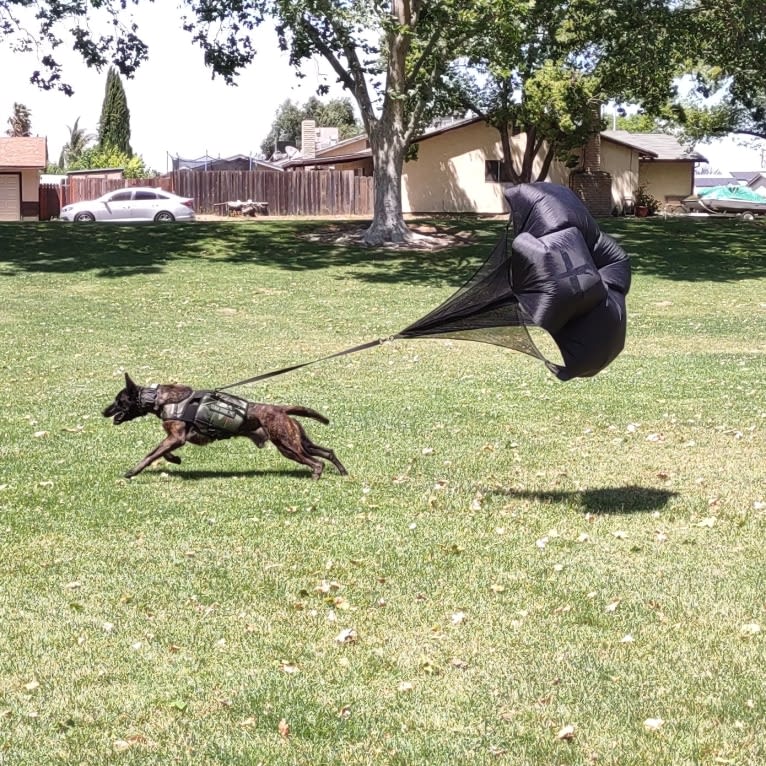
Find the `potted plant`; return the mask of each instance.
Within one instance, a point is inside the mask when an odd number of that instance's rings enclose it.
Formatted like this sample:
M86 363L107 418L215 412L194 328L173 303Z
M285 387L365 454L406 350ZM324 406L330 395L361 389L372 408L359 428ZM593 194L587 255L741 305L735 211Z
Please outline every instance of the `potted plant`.
M640 184L636 191L635 198L635 212L638 217L644 217L656 214L660 207L660 202L654 196L649 193L645 184Z

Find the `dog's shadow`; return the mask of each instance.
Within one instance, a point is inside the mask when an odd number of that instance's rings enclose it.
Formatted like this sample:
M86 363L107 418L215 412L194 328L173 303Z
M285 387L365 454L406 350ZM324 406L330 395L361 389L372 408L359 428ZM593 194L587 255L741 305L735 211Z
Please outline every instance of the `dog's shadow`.
M196 481L214 479L256 478L270 476L275 476L305 479L311 479L313 474L309 471L282 469L283 470L273 469L257 470L253 469L241 471L224 470L218 471L203 469L171 469L165 471L170 478L178 478L185 481Z
M659 510L665 507L672 498L677 496L678 492L662 489L633 485L627 485L622 487L606 487L595 489L564 491L529 491L510 488L490 491L488 495L495 494L513 498L537 500L542 502L563 503L570 505L578 505L587 511L594 513L644 513Z

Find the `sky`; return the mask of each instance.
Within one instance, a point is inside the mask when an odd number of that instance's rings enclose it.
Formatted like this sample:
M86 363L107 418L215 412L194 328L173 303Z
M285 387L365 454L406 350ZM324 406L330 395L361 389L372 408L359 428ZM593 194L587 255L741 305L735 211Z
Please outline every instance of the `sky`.
M122 78L130 112L131 146L148 167L163 173L170 168L170 156L196 158L208 154L214 157L258 154L280 105L288 99L301 105L313 95L321 82L331 86L330 97L350 97L342 90L328 64L322 60L307 63L302 70L306 77L298 78L285 53L279 51L273 26L265 23L256 32L258 54L254 63L239 76L236 87L226 85L221 78L214 78L204 63L202 51L191 43L191 36L182 30L175 4L165 0L161 3L141 4L135 12L140 36L149 46L149 59L142 64L132 79ZM49 160L55 163L69 135L69 129L79 117L79 127L96 134L104 95L107 72L87 68L77 53L65 51L66 43L55 52L64 67L64 78L76 89L72 97L54 91L43 92L28 81L38 64L34 54L15 54L0 46L0 135L4 134L15 101L30 108L33 134L47 137ZM730 138L696 147L713 169L722 172L755 170L766 166L766 152L741 147L736 139Z

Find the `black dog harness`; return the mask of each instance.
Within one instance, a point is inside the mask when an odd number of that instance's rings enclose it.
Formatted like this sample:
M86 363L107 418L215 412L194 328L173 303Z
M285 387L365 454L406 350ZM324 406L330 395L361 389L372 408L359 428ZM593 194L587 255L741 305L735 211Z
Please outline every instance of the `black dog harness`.
M216 391L204 390L193 392L191 396L179 402L164 405L158 413L163 420L180 420L194 427L204 436L217 440L233 437L237 434L245 421L249 402L242 398Z

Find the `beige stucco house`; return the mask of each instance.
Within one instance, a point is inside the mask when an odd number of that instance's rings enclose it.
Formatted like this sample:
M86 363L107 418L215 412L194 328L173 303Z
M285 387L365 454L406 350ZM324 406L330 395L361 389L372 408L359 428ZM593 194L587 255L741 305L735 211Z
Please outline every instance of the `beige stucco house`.
M47 143L44 137L1 137L0 142L0 221L18 221L24 219L37 219L39 215L39 179L47 164Z
M613 202L619 210L623 204L632 202L638 187L642 186L663 205L680 204L680 200L694 193L695 176L694 172L696 163L708 162L700 153L686 151L673 136L659 133L632 133L625 131L602 131L601 136L601 168L612 176L612 190Z
M498 173L503 154L499 133L479 117L456 122L427 132L417 139L417 157L405 163L402 180L402 204L405 213L463 213L505 214L507 210ZM600 214L631 212L638 185L643 185L662 204L672 204L693 193L695 163L706 161L698 153L686 153L673 136L661 134L635 134L624 131L603 131L583 155L581 167L572 172L560 162L553 161L546 180L570 186L580 193L595 179L603 188ZM366 137L361 136L315 152L314 157L297 157L284 164L285 169L298 170L323 169L352 169L363 175L372 175L372 160ZM512 138L513 151L520 158L524 151L526 136L521 134ZM534 175L540 170L542 158L538 157L533 168Z
M498 131L479 118L454 123L426 133L417 140L417 158L406 162L403 171L402 186L403 212L452 212L505 213L507 209L503 195L503 184L497 181L499 164L504 156ZM568 173L563 165L553 162L548 180L566 185ZM523 153L525 136L515 136L512 143L513 150L519 157ZM537 159L532 172L538 172L542 159Z

